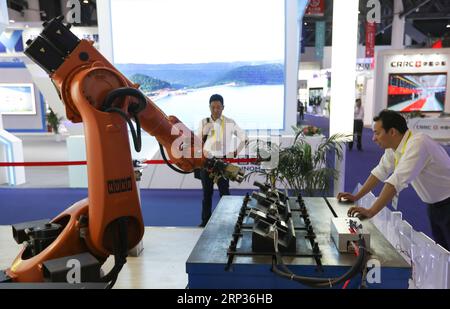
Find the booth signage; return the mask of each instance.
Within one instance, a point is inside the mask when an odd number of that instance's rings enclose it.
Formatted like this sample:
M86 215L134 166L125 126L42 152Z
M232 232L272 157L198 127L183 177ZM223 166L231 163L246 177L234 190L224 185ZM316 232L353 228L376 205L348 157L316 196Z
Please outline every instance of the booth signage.
M357 61L356 67L356 71L368 71L373 70L374 66L374 58L358 58Z
M444 60L438 61L430 61L414 60L412 61L392 61L389 65L393 68L413 68L432 67L446 67L448 63Z
M308 16L324 16L325 8L325 0L311 0L309 3L308 7L307 7L305 15Z
M375 49L375 44L376 32L377 26L375 22L367 22L366 25L366 40L365 45L366 43L365 50L365 57L368 58L372 58L374 57Z
M315 59L319 61L323 60L325 41L325 36L326 32L325 25L325 21L317 21L316 24L315 46Z
M22 30L16 30L12 31L7 31L3 32L0 36L0 53L18 53L23 52L24 49L22 39Z
M408 127L414 132L421 132L435 139L448 140L450 139L450 118L413 118L408 120Z

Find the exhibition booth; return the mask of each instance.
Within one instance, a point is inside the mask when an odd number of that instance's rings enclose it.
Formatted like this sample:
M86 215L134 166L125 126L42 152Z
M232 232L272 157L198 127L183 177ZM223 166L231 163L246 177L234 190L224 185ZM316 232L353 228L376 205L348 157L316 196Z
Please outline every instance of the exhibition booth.
M436 139L444 142L450 139L448 128L449 120L447 116L450 110L447 93L450 87L447 78L449 66L450 49L443 49L416 49L394 50L384 49L378 51L376 59L370 58L358 58L356 66L357 77L355 91L355 96L361 99L365 112L364 123L366 127L370 127L374 116L385 108L403 113L408 120L411 130L420 131ZM329 102L329 92L332 76L330 69L319 69L320 62L312 63L300 63L299 80L299 89L298 96L300 101L307 102L307 111L313 114L327 115L328 108L323 102ZM321 102L317 105L321 112L314 111L315 102Z
M74 256L83 260L83 276L99 280L101 262L114 252L114 267L106 277L113 286L129 251L135 253L138 264L145 228L141 212L142 205L151 205L152 199L144 201L142 192L162 189L180 204L165 216L182 216L183 192L195 190L201 194L202 182L185 172L201 160L174 156L191 146L189 131L198 132L202 119L211 115L208 99L217 92L224 97L224 115L233 119L247 134L248 146L233 159L249 160L261 156L260 143L275 145L272 149L285 150L295 142L298 100L303 103L308 114L329 118L329 134L353 135L353 112L355 98L361 98L365 110L364 125L371 128L373 117L386 108L404 113L412 132L423 132L444 144L450 140L449 64L450 49L432 49L378 50L375 58L358 58L358 51L346 52L348 45L357 43L358 0L335 3L334 54L322 62L302 60L298 43L308 1L198 0L203 10L193 10L188 1L176 1L177 9L173 10L175 0L141 1L139 11L124 0L98 1L98 28L68 27L58 18L42 27L14 25L1 34L0 59L0 164L0 184L9 188L25 184L26 167L5 164L25 161L21 135L53 136L48 127L50 110L57 119L57 131L65 137L58 142L64 149L68 188L86 189L89 197L74 204L53 220L25 223L11 222L17 243L27 241L29 247L6 272L0 271L0 282L23 281L61 280L61 266ZM223 196L185 262L188 288L343 288L450 288L450 253L423 233L414 230L401 213L386 208L376 217L365 221L346 216L350 204L323 193L311 196L296 187L286 187L287 175L280 175L272 152L265 162L226 163L220 158L212 158L208 167L213 175L231 177L230 188L247 190L246 196ZM338 140L336 148L323 144L327 137L319 133L300 135L299 149L311 157L311 162L288 161L293 170L314 167L306 179L318 169L326 175L328 195L344 191L347 140ZM376 198L371 192L355 205L367 208L372 206ZM46 60L53 48L62 55L55 63ZM382 281L372 280L367 274L368 269L379 271ZM319 192L325 186L318 180L309 187ZM262 171L243 181L242 174ZM168 153L173 165L169 166L165 157ZM324 153L323 158L313 157L316 152ZM176 137L185 139L179 144L175 144ZM259 14L250 14L257 5ZM177 118L185 125L177 128Z
M448 81L448 74L450 67L450 48L441 49L421 49L387 50L378 53L376 58L375 85L373 110L368 112L373 115L385 108L407 114L409 126L412 131L419 131L444 142L450 139L449 125L450 121L448 115L450 111L450 96L448 96L450 85Z

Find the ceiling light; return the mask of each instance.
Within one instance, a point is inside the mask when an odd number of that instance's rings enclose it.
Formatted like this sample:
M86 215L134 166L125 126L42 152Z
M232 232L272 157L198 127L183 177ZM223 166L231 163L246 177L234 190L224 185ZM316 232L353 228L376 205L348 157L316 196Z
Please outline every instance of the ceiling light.
M9 20L10 23L15 23L15 20L11 20L13 19Z
M307 22L304 22L305 27L307 24Z
M87 0L83 0L83 3L88 4L90 2Z
M450 28L450 24L448 24L447 23L446 28Z

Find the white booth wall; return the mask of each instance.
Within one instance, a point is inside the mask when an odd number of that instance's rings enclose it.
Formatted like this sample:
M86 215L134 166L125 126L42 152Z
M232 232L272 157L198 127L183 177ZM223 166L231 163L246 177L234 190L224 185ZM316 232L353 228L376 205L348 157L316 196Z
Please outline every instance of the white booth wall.
M34 84L32 76L22 62L10 62L8 58L1 59L7 61L0 62L0 83L5 84L15 84L32 83L34 86L34 95L36 114L32 115L3 115L3 126L5 130L17 132L39 132L46 131L45 124L45 104L38 87ZM1 64L3 63L8 63L8 66Z

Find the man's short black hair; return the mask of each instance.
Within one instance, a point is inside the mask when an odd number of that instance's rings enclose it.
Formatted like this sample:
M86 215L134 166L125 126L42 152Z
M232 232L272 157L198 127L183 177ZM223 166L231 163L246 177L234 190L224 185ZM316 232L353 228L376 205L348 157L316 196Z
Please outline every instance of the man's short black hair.
M405 119L400 113L390 110L384 110L380 112L378 116L374 117L373 121L381 121L383 129L387 132L388 131L392 128L394 128L398 130L401 134L404 134L408 129L407 124Z
M223 107L224 105L224 100L222 96L218 94L213 94L210 98L209 103L211 106L211 103L215 101L219 101L222 105Z

